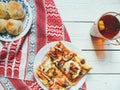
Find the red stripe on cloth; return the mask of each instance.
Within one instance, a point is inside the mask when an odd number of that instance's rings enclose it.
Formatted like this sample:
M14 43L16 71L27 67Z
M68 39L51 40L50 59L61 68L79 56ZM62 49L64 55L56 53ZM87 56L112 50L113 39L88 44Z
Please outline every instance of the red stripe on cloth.
M70 41L70 39L66 30L64 27L64 24L63 26L61 18L55 17L54 18L54 14L58 15L59 17L58 11L55 10L57 10L53 1L54 0L35 0L37 8L37 33L36 31L37 36L36 41L37 39L37 51L43 46L45 45L46 41L47 37L46 39L46 33L48 36L48 41L52 41L50 42L57 40L63 40ZM15 86L15 90L43 90L36 81L35 79L32 83L32 81L24 81L16 79L9 79L13 86L14 88ZM47 13L47 15L49 14L53 14L53 16L54 20L50 19L51 21L49 22L53 22L51 24L47 23L46 23L45 19L46 20L45 10L44 3L46 3L46 7L47 6L51 5L54 6L48 9L45 9L49 11L49 9L54 9L55 11L56 12L51 12ZM52 32L52 30L57 30L55 31L60 33L59 34L60 35L57 35L58 33ZM47 31L45 27L46 27L45 24L48 24L50 27L47 27ZM55 28L53 29L53 28L50 30L51 27L55 27L57 26L57 28ZM57 22L57 24L55 24L53 23ZM58 39L55 37L59 37ZM45 32L48 31L47 33ZM57 20L58 19L60 20ZM61 23L58 23L59 22Z
M64 40L67 41L71 42L71 40L65 27L64 28Z
M26 79L26 75L28 62L28 58L29 54L28 56L29 52L28 54L30 43L30 33L28 33L27 42L28 42L27 45L28 46L27 49L27 55L25 68L23 71L24 71L24 81Z
M0 75L3 76L5 75L5 61L1 62L0 63Z
M1 86L5 89L3 90L6 90L5 86L1 83L1 80L0 82Z
M7 65L6 74L7 77L11 77L12 75L12 66L13 62L9 62Z
M5 63L7 55L7 52L9 44L5 44L0 52L0 76L4 76L5 74Z
M47 42L50 43L48 42L59 41L64 40L64 30L63 26L64 26L61 19L57 9L53 1L51 0L45 0L45 5L47 20Z
M31 82L32 81L24 81L27 86L30 86L28 87L32 90L43 90L39 84L35 81Z
M37 33L36 31L37 35L37 39L36 37L37 43L36 42L37 48L37 53L39 51L41 47L43 47L46 43L46 36L45 38L46 34L45 28L46 30L45 26L46 28L45 23L45 13L43 0L35 0L37 8L37 23L36 21L37 25Z
M21 57L22 53L20 49L17 54L15 63L14 68L14 76L12 77L17 78L19 78L19 72L20 62L22 55Z
M55 3L54 4L53 0L44 0L46 5L47 5L47 6L51 4L53 6L55 6ZM56 8L57 7L55 7L55 8Z
M14 75L14 71L12 70L15 70L11 67L14 67L13 64L14 61L17 61L15 57L19 56L17 55L23 44L26 38L26 36L25 36L19 40L14 41L11 45L10 43L10 51L8 55L8 62L7 66L7 70L6 74L7 72L6 76L8 77L12 77L12 72ZM15 64L16 64L16 63L15 62ZM19 64L18 63L18 65L19 65ZM18 71L19 71L19 70L18 69Z
M8 55L8 60L10 61L14 59L17 49L18 40L17 42L13 42L10 47L10 51Z
M82 88L83 90L87 90L86 84L85 82L82 86Z
M29 88L22 80L14 79L9 78L10 81L15 89L16 90L31 90Z
M3 58L4 60L7 56L7 53L9 44L5 44L0 52L0 60L1 62L3 60L4 62Z
M23 42L25 42L26 37L24 37L19 41L19 45L18 48L19 46L16 56L15 60L16 59L14 66L14 72L12 73L14 73L13 77L15 78L19 78L19 69L22 55L22 51L21 51L23 44Z
M15 41L11 44L10 44L9 48L10 47L8 55L8 59L7 70L6 75L7 77L11 77L13 72L12 68L14 60L16 54L18 42L18 41L19 40Z
M0 52L0 76L4 76L5 74L5 64L7 53L8 48L9 44L5 44L1 51Z

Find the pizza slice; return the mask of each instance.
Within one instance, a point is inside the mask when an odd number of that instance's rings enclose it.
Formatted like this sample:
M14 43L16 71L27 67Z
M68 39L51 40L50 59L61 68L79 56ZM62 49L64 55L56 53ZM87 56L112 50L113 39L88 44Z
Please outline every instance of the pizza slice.
M91 68L85 61L86 60L81 57L77 57L79 56L74 52L70 50L61 42L57 42L55 46L51 47L47 54L48 57L52 59L51 60L55 65L68 79L73 85L77 83L81 78L89 72Z
M52 86L54 82L54 81L50 79L46 74L45 76L45 72L44 74L41 69L38 68L40 67L38 67L35 72L36 72L36 74L42 83L48 88Z
M68 61L63 64L62 67L59 68L58 66L58 68L65 74L68 79L73 85L77 83L81 78L82 80L82 77L88 73L91 69L91 67L84 61L86 60L77 56L75 56L75 57Z
M40 79L42 83L46 86L48 86L46 87L50 89L48 90L52 90L56 88L58 88L55 90L68 90L69 87L70 89L71 84L64 74L52 63L50 58L46 58L46 60L45 60L37 67L36 72L37 75Z
M62 42L58 41L54 46L50 48L51 49L47 52L46 56L50 58L51 58L52 62L56 62L54 63L59 62L60 62L61 58L62 60L63 58L64 62L68 61L75 56L76 56L76 54L68 49Z

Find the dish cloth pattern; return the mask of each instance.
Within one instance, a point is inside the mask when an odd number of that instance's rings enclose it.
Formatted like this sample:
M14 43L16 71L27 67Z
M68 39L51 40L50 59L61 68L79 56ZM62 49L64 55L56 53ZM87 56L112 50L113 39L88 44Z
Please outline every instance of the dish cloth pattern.
M53 0L28 0L28 4L29 2L31 9L32 7L32 17L33 15L32 21L33 21L30 29L28 33L28 34L20 39L9 43L3 42L1 40L0 49L0 80L1 88L5 90L43 90L38 84L34 78L33 72L33 68L35 56L37 53L42 47L48 43L55 41L70 41L70 39L65 27L66 26L64 26L57 9ZM87 85L83 84L83 87L86 88L86 86ZM25 0L21 0L19 1L23 1Z

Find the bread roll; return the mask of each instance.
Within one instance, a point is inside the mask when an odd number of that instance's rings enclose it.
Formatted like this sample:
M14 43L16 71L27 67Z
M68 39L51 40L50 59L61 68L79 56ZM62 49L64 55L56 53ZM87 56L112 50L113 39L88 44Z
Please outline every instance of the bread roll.
M22 31L23 24L22 23L20 20L9 19L6 23L6 29L9 34L14 35L19 35Z
M2 33L6 32L5 25L6 27L6 20L2 19L0 19L0 33Z
M10 16L10 18L15 19L23 19L25 15L24 9L23 9L21 4L18 2L14 1L10 1L8 4L8 9Z
M3 18L8 19L9 18L9 14L7 8L7 4L3 2L0 2L0 18Z

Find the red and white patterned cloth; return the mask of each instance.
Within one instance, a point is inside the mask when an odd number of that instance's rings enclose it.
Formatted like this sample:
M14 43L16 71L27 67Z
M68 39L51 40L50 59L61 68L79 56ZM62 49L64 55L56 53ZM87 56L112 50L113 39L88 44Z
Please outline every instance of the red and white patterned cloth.
M37 53L42 47L48 43L55 41L61 40L70 41L70 39L66 30L61 19L57 9L53 1L54 0L28 0L32 9L33 21L33 23L29 32L27 35L20 39L9 43L6 43L1 41L0 44L0 88L2 88L6 90L42 90L42 89L35 80L34 78L33 71L34 58ZM85 83L84 83L82 88L86 89L86 87Z

